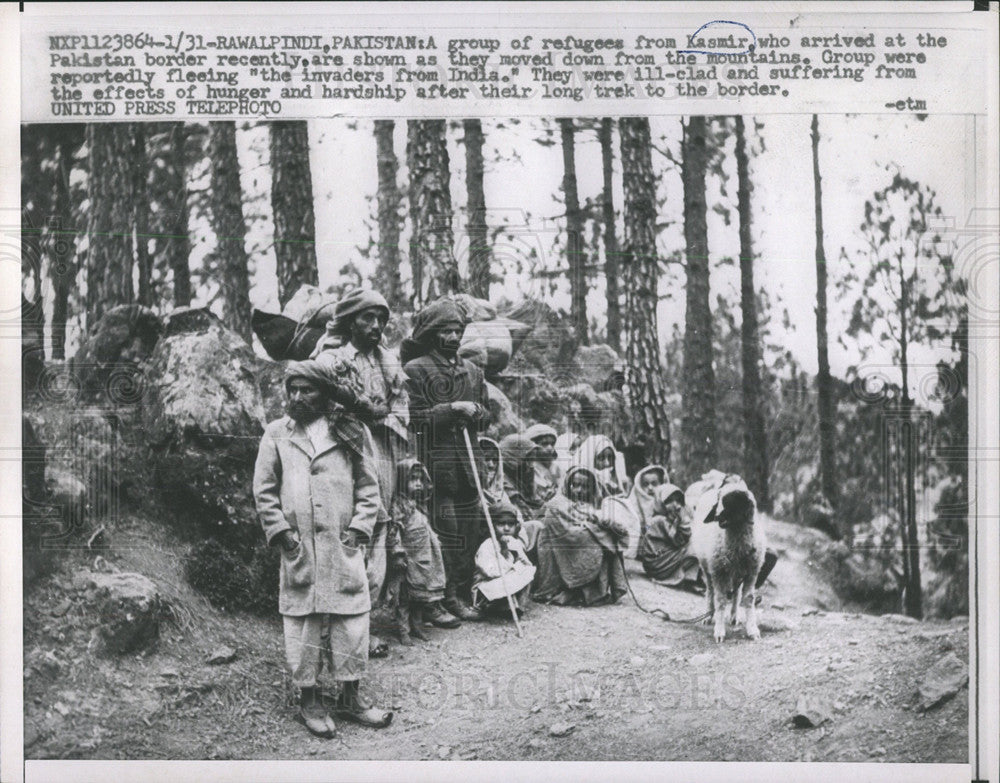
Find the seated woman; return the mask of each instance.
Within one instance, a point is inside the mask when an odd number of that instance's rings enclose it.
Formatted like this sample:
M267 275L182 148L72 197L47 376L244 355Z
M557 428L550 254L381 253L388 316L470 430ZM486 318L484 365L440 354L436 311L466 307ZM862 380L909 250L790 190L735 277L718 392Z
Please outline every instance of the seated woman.
M635 476L632 487L626 501L633 515L632 519L637 523L635 529L629 529L629 542L624 556L633 559L637 559L639 547L648 526L654 514L655 494L656 488L667 480L667 472L661 465L650 465L638 471Z
M499 444L494 439L484 436L479 436L478 441L483 456L484 472L482 479L483 490L489 503L495 503L505 499L504 486L503 460Z
M558 491L561 472L558 460L558 454L556 446L558 435L555 429L545 424L538 423L525 430L524 435L539 447L538 455L534 462L534 488L537 499L544 503L551 499Z
M500 446L504 476L504 492L507 500L515 506L520 514L521 530L520 534L530 558L535 555L537 536L541 526L541 520L544 515L544 503L536 497L534 482L534 463L540 451L539 447L529 439L519 434L505 436L500 442Z
M544 603L591 606L615 602L628 591L620 553L624 549L628 534L624 527L599 511L602 493L596 474L588 468L574 465L566 474L561 492L545 505L546 513L537 540L538 569L532 591L533 600Z
M573 459L573 465L585 467L593 471L599 479L601 489L604 496L624 495L628 490L628 483L623 455L618 452L609 438L603 435L591 435L584 439L576 449Z
M480 545L475 557L475 572L472 589L473 605L488 612L509 613L507 596L511 596L519 615L526 610L527 595L536 570L526 556L523 543L518 536L519 521L517 509L507 501L490 505L490 515L495 529L500 556L498 560L493 540L489 538Z
M704 589L704 584L700 579L700 570L697 557L690 553L691 526L684 509L685 495L676 485L665 483L657 486L654 492L653 514L647 523L645 533L640 542L637 555L647 576L667 586L683 586L699 591Z

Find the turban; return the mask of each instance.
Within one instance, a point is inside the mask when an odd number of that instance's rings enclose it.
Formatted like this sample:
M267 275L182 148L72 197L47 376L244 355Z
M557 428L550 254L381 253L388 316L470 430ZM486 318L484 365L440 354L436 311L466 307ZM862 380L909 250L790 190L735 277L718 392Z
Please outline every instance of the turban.
M346 334L352 317L365 310L373 308L379 308L384 312L387 319L391 313L388 303L382 295L373 289L355 289L345 294L343 298L338 302L335 308L332 332Z
M362 392L362 388L358 371L352 363L326 353L320 358L301 361L290 361L286 364L284 380L287 393L291 381L296 378L302 378L312 383L333 401L341 404L355 402ZM363 442L365 438L365 426L339 406L334 405L327 417L331 422L331 432L337 435L359 453L363 453Z
M524 433L524 436L534 442L538 437L549 436L557 440L558 436L557 430L545 424L540 423L530 426Z
M433 339L437 332L442 326L453 323L458 323L463 329L466 324L466 319L464 313L460 307L452 301L444 300L439 300L430 304L414 316L412 338L415 342L426 344Z

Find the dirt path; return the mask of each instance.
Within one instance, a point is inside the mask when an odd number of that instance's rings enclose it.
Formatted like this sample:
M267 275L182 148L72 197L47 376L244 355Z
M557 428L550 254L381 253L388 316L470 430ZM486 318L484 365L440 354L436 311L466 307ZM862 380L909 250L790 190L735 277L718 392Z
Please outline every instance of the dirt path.
M965 762L968 754L968 689L928 714L916 711L914 696L921 675L947 651L968 659L968 623L925 623L815 609L816 603L829 606L828 589L810 578L808 561L789 526L775 526L784 555L765 594L761 641L749 642L740 628L722 645L715 645L708 627L671 624L639 611L628 597L615 606L585 609L533 605L524 622L525 637L518 640L510 623L467 624L457 631L433 630L431 641L406 649L394 644L389 658L370 662L370 687L380 703L395 710L393 726L380 732L343 724L338 739L316 740L292 720L277 620L218 614L181 584L174 542L144 525L128 532L134 547L108 559L152 576L170 597L188 607L188 627L167 626L154 653L113 660L93 652L92 621L68 588L70 569L38 585L26 597L26 752L27 758L534 759ZM653 585L632 571L632 582L639 601L685 618L702 613L703 598ZM801 693L825 703L830 719L817 729L793 729L790 720ZM237 661L220 667L202 663L210 651L224 643L240 652Z

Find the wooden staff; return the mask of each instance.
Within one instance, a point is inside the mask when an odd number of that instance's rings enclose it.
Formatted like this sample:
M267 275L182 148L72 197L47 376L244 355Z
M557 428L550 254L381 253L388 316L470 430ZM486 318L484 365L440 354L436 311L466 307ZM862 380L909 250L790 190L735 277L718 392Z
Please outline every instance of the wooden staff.
M513 596L508 592L504 574L500 548L480 479L468 430L463 426L462 431L479 499L484 513L500 572L501 585L506 595L508 604L516 627L517 635L520 639L523 635Z

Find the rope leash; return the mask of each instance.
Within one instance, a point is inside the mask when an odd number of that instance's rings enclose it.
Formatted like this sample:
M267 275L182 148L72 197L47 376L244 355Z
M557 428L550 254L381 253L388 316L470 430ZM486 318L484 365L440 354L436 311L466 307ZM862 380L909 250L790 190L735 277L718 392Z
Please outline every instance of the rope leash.
M636 606L645 613L655 616L659 616L663 621L678 624L696 624L710 617L711 613L707 611L701 615L696 617L683 619L675 619L670 616L668 612L660 608L648 609L642 605L634 594L627 571L625 567L623 555L619 552L618 556L621 564L626 585L629 593Z

